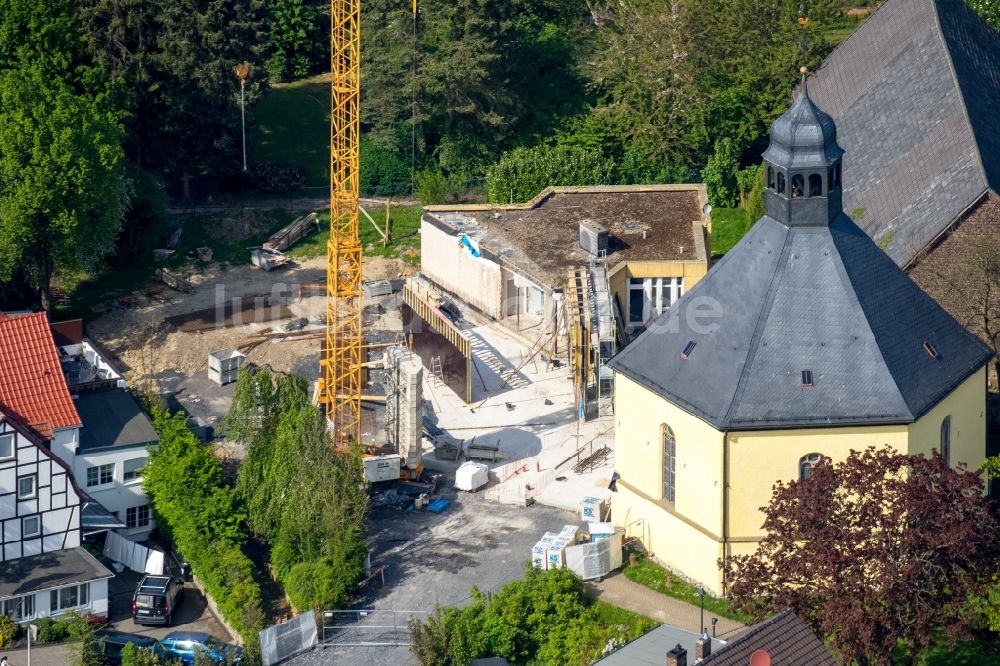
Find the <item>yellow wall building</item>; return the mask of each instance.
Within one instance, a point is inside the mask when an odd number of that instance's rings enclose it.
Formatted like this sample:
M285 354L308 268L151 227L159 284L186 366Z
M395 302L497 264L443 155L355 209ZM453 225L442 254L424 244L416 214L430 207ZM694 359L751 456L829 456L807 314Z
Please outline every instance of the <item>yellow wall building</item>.
M672 307L609 363L615 371L616 491L612 498L612 518L664 562L720 595L726 591L718 560L753 551L762 535L763 512L775 482L804 479L822 455L840 461L852 451L886 444L903 453L942 453L951 463L979 467L985 456L985 371L992 353L914 284L841 210L841 158L834 123L803 94L772 129L771 144L765 155L766 213L745 238Z

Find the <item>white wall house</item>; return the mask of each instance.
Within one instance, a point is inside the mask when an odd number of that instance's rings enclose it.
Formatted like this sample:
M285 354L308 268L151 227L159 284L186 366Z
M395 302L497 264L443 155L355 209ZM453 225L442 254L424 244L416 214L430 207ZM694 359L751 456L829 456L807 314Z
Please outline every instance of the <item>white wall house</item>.
M134 541L144 540L155 525L149 500L142 487L142 471L148 462L149 448L157 445L159 439L149 420L141 410L133 397L121 388L84 393L73 398L83 423L78 444L72 458L72 467L76 481L91 498L117 517L125 526L116 532Z
M72 610L106 616L108 612L108 579L114 575L81 546L80 518L83 498L68 466L50 451L45 441L12 417L0 413L0 556L0 611L18 621L59 614Z

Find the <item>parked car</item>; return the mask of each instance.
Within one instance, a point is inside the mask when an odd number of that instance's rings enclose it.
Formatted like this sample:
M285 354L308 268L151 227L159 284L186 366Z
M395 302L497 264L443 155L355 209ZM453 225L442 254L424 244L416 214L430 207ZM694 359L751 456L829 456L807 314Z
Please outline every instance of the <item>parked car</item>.
M134 594L131 608L133 621L138 624L161 624L168 625L172 623L173 615L182 599L184 590L183 583L179 578L172 576L157 576L147 575L140 582Z
M242 648L225 642L204 632L176 631L166 635L155 647L153 652L162 657L178 659L185 665L193 664L196 654L205 654L218 663L235 664L240 663L243 652Z
M104 658L105 662L109 666L120 666L122 659L122 652L127 644L134 644L140 648L154 648L157 643L156 639L145 635L122 632L104 629L99 631L94 634Z

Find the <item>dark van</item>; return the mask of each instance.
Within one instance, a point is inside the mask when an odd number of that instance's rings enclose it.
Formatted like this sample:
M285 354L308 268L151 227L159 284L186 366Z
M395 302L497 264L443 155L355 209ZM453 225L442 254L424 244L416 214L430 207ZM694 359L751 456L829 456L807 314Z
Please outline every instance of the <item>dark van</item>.
M94 636L98 643L105 662L109 666L120 666L122 659L122 652L128 644L134 644L138 647L152 650L157 643L156 639L145 635L128 633L110 630L99 630Z
M132 603L132 613L133 621L138 624L159 624L170 625L175 611L183 596L183 584L180 579L172 576L157 576L147 575L140 582L135 592Z

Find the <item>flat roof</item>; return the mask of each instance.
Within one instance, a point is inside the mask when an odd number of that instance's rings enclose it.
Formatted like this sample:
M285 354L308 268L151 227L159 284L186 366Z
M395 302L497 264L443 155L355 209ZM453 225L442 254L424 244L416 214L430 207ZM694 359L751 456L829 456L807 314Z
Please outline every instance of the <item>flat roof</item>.
M142 411L133 397L125 389L117 389L80 394L75 400L77 409L83 423L80 433L79 451L90 451L120 447L144 446L160 441L147 416Z
M689 663L694 663L695 649L699 634L668 625L660 625L596 662L603 666L661 666L666 663L666 654L677 645L681 645L687 652ZM711 643L713 653L726 645L724 641L712 638Z
M664 261L707 261L701 225L710 222L702 210L707 201L704 185L699 184L674 185L550 187L526 204L494 205L428 206L423 219L449 233L464 233L476 240L485 257L524 269L527 273L551 286L563 284L569 269L589 263L589 254L579 246L579 224L586 221L605 227L609 235L608 265L612 267L623 261L655 260Z
M48 589L113 577L114 574L82 547L75 547L6 561L0 569L0 598L16 596Z

